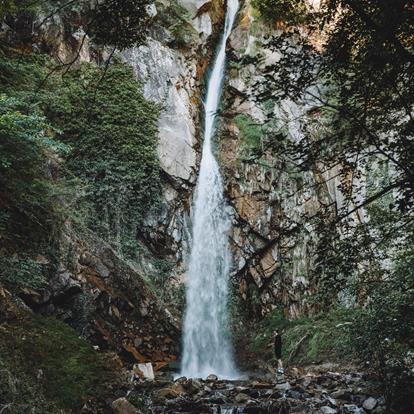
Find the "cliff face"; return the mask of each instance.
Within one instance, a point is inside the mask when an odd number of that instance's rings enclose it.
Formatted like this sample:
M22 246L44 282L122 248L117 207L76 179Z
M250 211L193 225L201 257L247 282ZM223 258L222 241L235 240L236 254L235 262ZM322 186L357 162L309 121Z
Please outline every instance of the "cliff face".
M282 306L290 317L295 317L304 311L303 300L312 289L308 275L312 260L313 231L303 220L304 215L314 215L322 206L339 202L334 179L329 188L314 184L321 182L319 171L299 177L293 175L279 162L277 154L269 149L260 160L248 160L250 147L261 143L247 143L244 129L255 128L260 136L266 108L256 102L256 92L254 85L266 67L274 62L277 56L266 48L264 40L268 29L252 17L252 9L249 2L245 2L229 45L231 51L221 125L220 157L225 177L227 194L234 211L234 232L232 236L234 259L234 277L239 287L239 294L245 300L259 300L259 313L264 313L276 306ZM177 263L175 274L184 273L191 235L191 205L200 154L200 112L203 89L203 76L210 59L215 36L223 13L222 5L217 2L183 1L182 5L190 11L185 20L191 27L191 35L183 47L177 48L172 40L173 34L164 27L155 28L147 46L127 51L125 58L134 68L137 75L145 84L146 96L160 103L163 107L160 123L160 139L158 151L164 175L164 191L161 209L147 219L144 239L154 248L174 257ZM311 109L286 102L273 110L278 121L283 123L292 135L300 134L300 126L295 120L297 115Z
M265 119L270 119L293 141L300 139L302 134L300 118L304 116L319 117L310 103L299 105L286 100L277 105L273 102L260 103L257 98L262 77L267 68L278 60L279 56L266 45L266 37L272 31L258 17L248 0L242 4L240 16L229 43L230 56L220 124L220 143L219 156L226 185L227 196L234 209L234 222L232 240L234 263L233 275L238 295L260 316L277 307L282 308L287 317L294 318L311 310L305 303L308 296L315 292L317 282L312 275L318 231L309 218L322 214L327 220L332 219L343 204L338 175L339 166L326 171L316 164L311 171L299 173L286 164L271 145L264 149ZM191 234L191 205L200 154L201 124L200 112L204 81L203 76L210 60L215 37L218 32L223 6L217 2L183 1L183 5L190 11L186 21L192 28L192 33L184 47L177 48L171 40L172 34L165 28L155 30L148 46L129 51L125 56L134 67L138 77L145 83L146 95L163 105L160 127L159 157L164 174L164 191L161 209L148 218L143 238L155 249L173 257L177 264L174 273L181 280L189 250ZM262 153L259 158L255 155L259 148Z
M146 220L146 227L141 236L154 250L172 255L179 266L184 262L189 245L189 208L191 196L196 179L199 156L200 115L202 79L211 51L210 43L214 28L219 22L215 2L195 1L171 1L155 3L154 15L157 20L146 45L129 50L123 55L127 62L132 65L137 76L144 84L144 92L146 97L160 104L162 108L159 124L159 138L158 153L163 176L163 193L161 207ZM173 14L174 23L168 21L168 14Z

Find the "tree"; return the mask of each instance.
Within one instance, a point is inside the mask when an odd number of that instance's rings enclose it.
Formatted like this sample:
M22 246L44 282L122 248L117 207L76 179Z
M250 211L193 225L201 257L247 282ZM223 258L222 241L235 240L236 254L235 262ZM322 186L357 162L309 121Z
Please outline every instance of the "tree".
M324 31L320 39L326 39L321 47L314 46L310 36L293 28L270 40L270 47L282 55L277 63L267 68L264 79L258 87L260 91L259 99L264 101L276 98L280 100L289 99L299 103L306 103L313 109L307 113L302 121L302 138L297 143L286 138L281 144L280 135L275 135L274 143L278 146L281 156L300 170L309 171L318 163L325 171L338 166L342 182L341 189L346 198L346 203L342 211L336 211L335 224L356 226L349 222L352 213L379 201L390 194L396 194L389 201L390 207L398 216L398 220L404 220L411 215L414 201L414 65L412 60L414 49L411 39L414 35L414 5L409 0L399 0L391 4L380 0L367 0L356 2L348 0L322 2L320 10L308 13L309 30L314 30L317 26ZM375 192L360 198L365 190L360 178L369 175L377 164L388 164L387 179Z
M383 381L390 412L411 412L412 407L405 391L412 389L412 329L412 261L414 189L414 45L414 2L407 0L388 1L378 0L324 0L319 10L309 11L306 20L307 26L299 30L292 24L280 36L275 36L269 41L270 47L282 56L277 63L267 68L264 78L257 86L261 101L288 99L309 108L301 120L301 138L295 141L277 131L269 132L268 143L286 163L298 170L310 172L317 168L325 172L337 168L341 182L340 189L345 198L343 209L338 209L334 205L307 219L314 224L319 236L313 273L319 284L319 297L323 297L325 309L335 302L339 292L349 291L358 300L360 315L355 321L354 340L361 357L370 362ZM356 212L361 218L365 213L369 219L355 220ZM319 44L314 44L315 33L319 33Z
M52 1L8 0L2 3L0 10L0 21L6 20L10 28L17 33L30 28L28 32L32 37L41 26L55 15L69 17L70 24L79 27L98 44L112 46L122 50L131 46L143 44L146 38L150 17L148 13L148 8L153 2L149 0L96 0L92 1L86 0L62 0ZM33 24L39 12L47 14L40 22ZM35 31L31 30L34 26Z
M9 248L14 245L24 244L26 239L39 242L49 240L58 229L59 219L59 212L56 206L57 198L57 192L47 170L47 159L52 153L66 151L66 147L54 140L51 134L52 129L44 117L32 111L21 101L1 95L0 100L0 182L2 211L0 217L0 231L2 235L2 247Z

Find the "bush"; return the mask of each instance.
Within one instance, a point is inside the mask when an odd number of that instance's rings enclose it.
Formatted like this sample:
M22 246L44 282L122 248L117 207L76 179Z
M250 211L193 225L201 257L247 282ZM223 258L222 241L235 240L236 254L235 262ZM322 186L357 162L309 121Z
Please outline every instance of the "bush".
M333 310L329 313L325 313L310 317L303 317L297 320L290 321L284 318L282 313L277 309L267 315L260 325L257 333L252 340L252 350L257 354L266 355L267 359L274 358L272 334L275 329L282 333L283 343L283 358L285 363L302 364L306 364L321 363L327 361L332 362L341 361L341 362L352 359L351 351L352 347L349 341L349 327L352 319L353 311L339 308Z
M33 192L32 202L43 202L44 208L36 207L32 210L47 218L53 210L48 195L59 197L60 203L52 205L56 209L65 209L64 215L72 217L76 222L88 228L115 245L119 252L132 259L137 251L136 238L143 218L151 208L155 206L160 192L160 170L156 149L157 145L159 106L146 100L141 91L141 84L135 79L132 69L120 63L112 64L106 73L99 67L85 64L71 70L64 76L59 73L49 75L48 69L53 63L43 54L18 54L10 50L6 54L0 55L0 83L4 91L13 97L15 116L22 118L14 121L20 125L25 121L26 134L25 143L36 148L27 164L19 166L19 171L28 172L32 178L34 167L38 177L43 176L44 180L26 181L26 188L21 192L29 195ZM65 198L57 185L51 180L46 167L53 150L65 155L66 163L61 165L60 186L64 188ZM10 169L21 182L24 177L15 169ZM16 139L13 134L14 126L9 127L10 142ZM31 112L30 116L17 111L20 106ZM6 217L4 213L0 218L0 228L5 226ZM52 140L58 134L65 147ZM5 153L10 157L17 153L13 147ZM13 184L10 188L10 193L15 195L17 186ZM40 145L48 147L48 152L38 150ZM2 153L3 164L9 163ZM24 229L18 229L13 233L21 234ZM54 233L48 229L48 234ZM30 232L34 235L40 232Z
M58 230L60 218L59 213L57 188L51 179L47 166L48 160L59 152L63 152L67 149L54 139L53 129L44 117L40 115L21 100L0 95L0 178L2 213L1 217L2 245L25 245L30 238L31 243L40 243L51 239Z

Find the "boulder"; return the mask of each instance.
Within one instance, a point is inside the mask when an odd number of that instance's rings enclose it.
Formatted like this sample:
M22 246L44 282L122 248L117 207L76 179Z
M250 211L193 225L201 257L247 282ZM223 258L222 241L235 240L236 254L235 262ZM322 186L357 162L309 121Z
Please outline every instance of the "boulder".
M111 406L115 414L140 414L140 411L134 406L125 398L120 398L112 402Z
M170 387L168 388L163 388L157 391L156 392L154 396L156 401L162 401L168 399L174 399L178 397L179 395L179 393L175 390Z
M217 381L218 379L218 377L216 375L212 374L211 374L205 379L208 381Z
M365 413L364 409L361 408L354 404L344 404L343 409L343 410L345 413L354 414L365 414Z
M156 379L155 378L153 368L151 363L144 363L140 364L135 364L133 368L133 371L135 375L145 379L152 380Z
M369 398L365 400L363 404L363 408L368 411L372 411L377 405L377 403L378 403L376 399L372 397L369 397Z
M244 393L241 393L237 394L234 400L236 403L241 404L245 403L250 399L249 395L248 395Z
M279 391L285 391L290 390L291 387L289 383L287 382L283 382L285 383L276 384L274 388Z
M339 389L331 393L331 396L336 399L345 400L349 400L350 398L350 390L346 389Z
M50 286L53 293L54 299L61 299L66 298L81 292L82 288L80 284L73 276L69 271L63 270L50 280Z

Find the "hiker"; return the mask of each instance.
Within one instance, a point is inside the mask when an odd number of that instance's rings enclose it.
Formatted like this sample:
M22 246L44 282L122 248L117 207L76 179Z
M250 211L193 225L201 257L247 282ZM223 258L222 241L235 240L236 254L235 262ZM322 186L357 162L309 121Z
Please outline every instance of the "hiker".
M277 360L278 366L277 373L279 374L283 374L284 372L282 360L282 340L281 336L277 330L275 331L274 332L274 343L275 355Z

